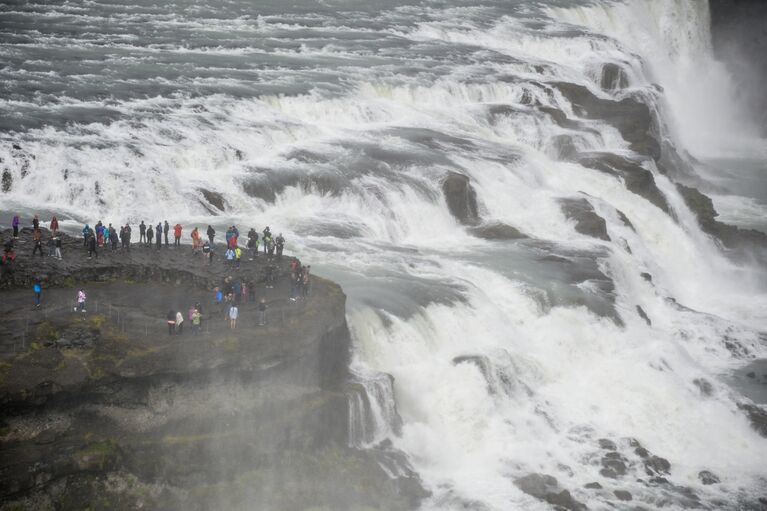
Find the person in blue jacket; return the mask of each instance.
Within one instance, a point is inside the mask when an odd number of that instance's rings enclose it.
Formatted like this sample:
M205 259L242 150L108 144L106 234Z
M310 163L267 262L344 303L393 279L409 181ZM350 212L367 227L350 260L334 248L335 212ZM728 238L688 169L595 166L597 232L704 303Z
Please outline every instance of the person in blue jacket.
M42 288L41 283L38 278L35 282L33 286L33 290L35 294L36 303L36 307L40 307L41 303L41 296Z

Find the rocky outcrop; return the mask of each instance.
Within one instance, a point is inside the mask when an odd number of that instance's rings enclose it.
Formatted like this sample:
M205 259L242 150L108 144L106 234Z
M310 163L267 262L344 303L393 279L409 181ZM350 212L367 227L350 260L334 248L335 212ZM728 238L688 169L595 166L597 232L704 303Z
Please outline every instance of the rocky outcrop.
M718 213L715 209L712 200L695 188L677 183L676 187L687 205L696 216L700 226L703 231L719 239L727 248L758 248L763 249L767 248L767 235L759 231L739 228L716 220Z
M594 212L593 206L585 198L575 199L568 198L560 200L562 210L566 217L575 222L575 230L580 233L589 236L607 241L611 241L607 232L605 220Z
M574 157L575 161L584 166L598 170L621 178L624 182L627 189L632 192L643 197L666 213L670 213L670 209L665 197L657 186L652 172L641 166L641 162L612 153L595 152L581 153Z
M627 75L621 66L615 63L607 63L602 67L600 85L603 90L610 92L627 88L629 84Z
M211 191L206 189L198 189L206 202L202 203L205 208L210 212L216 214L220 212L224 212L226 209L226 202L224 198L220 193ZM208 205L212 206L216 210L212 210Z
M560 488L557 479L550 475L533 473L516 479L514 483L520 490L529 495L552 505L559 509L566 509L572 511L583 511L587 509L585 505L574 498L568 490Z
M549 85L558 91L571 103L576 114L585 118L602 120L614 126L628 143L631 149L640 154L656 159L661 157L661 146L657 136L656 122L648 106L640 100L633 98L624 98L618 101L600 98L593 93L585 86L567 82L550 82Z
M452 171L447 174L442 183L442 188L449 211L458 221L466 225L476 225L479 221L479 217L476 193L467 176Z
M527 238L527 236L514 227L503 223L496 222L494 223L487 223L473 227L468 229L471 234L480 238L491 240L510 240Z
M155 250L134 245L130 253L104 253L90 261L81 256L81 242L67 238L63 261L21 258L12 275L5 275L0 299L5 355L0 366L0 449L0 500L7 509L80 509L85 501L101 509L331 509L414 509L426 494L404 456L387 444L364 450L351 446L348 383L349 334L345 322L345 297L338 285L314 276L309 299L298 303L288 301L287 257L280 261L245 261L238 272L219 264L207 267L188 248ZM256 325L255 303L241 303L237 330L229 329L222 312L211 301L211 287L232 274L251 284L269 303L266 326ZM168 335L164 320L167 309L184 311L198 301L205 315L201 334ZM30 281L43 279L43 307L28 309ZM73 293L83 285L89 293L88 313L72 312ZM278 277L274 289L264 288L264 272L268 266ZM29 233L23 232L21 245L28 243Z

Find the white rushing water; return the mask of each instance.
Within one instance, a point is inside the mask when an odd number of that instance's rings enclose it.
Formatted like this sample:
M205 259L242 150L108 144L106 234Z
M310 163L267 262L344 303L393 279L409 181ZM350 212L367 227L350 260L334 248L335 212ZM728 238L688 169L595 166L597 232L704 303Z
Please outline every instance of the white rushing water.
M669 214L626 188L620 178L558 158L556 136L570 135L577 150L633 155L628 143L612 124L588 118L563 126L538 107L558 109L574 120L580 113L557 90L539 84L560 81L581 84L602 100L638 95L651 100L672 143L698 157L765 156L742 108L735 102L726 68L712 58L707 3L701 0L606 0L594 3L553 2L549 5L391 6L368 14L351 9L343 18L332 14L240 14L230 23L157 17L153 22L162 29L211 31L198 46L167 41L143 47L131 46L131 36L109 47L116 66L135 66L107 78L103 93L82 93L95 85L87 63L100 51L86 33L71 44L86 57L80 74L27 63L3 72L17 80L48 81L55 102L21 93L2 101L2 110L29 128L6 131L1 157L13 184L2 195L3 211L55 210L70 229L94 220L236 224L284 232L290 249L319 273L341 283L349 297L348 320L354 343L354 369L368 390L369 402L353 397L353 428L357 445L372 445L388 437L406 453L432 495L425 509L544 509L548 506L522 492L512 481L529 473L551 474L580 501L596 509L607 508L616 488L630 491L638 505L673 508L685 500L670 487L648 486L642 463L627 442L630 437L672 464L668 478L675 487L692 487L706 508L727 507L765 491L767 444L736 405L744 398L726 384L725 373L744 364L725 344L741 346L760 359L766 357L767 289L763 267L728 258L718 242L703 233L669 177L659 173L652 160L643 161L670 206ZM470 176L484 221L511 224L530 238L493 242L472 236L449 212L440 184L448 170ZM564 198L585 198L605 221L610 242L579 234L560 208ZM600 437L615 441L630 467L620 481L602 476ZM626 90L605 92L599 86L603 64L620 63L628 81ZM226 200L226 212L216 219L203 204L200 188L217 192ZM169 76L156 76L140 67L159 53L166 60ZM722 484L703 487L697 476L704 469L719 475ZM43 62L55 40L28 42ZM716 205L740 207L737 195L723 193ZM183 60L188 53L202 72L187 76ZM37 126L40 117L83 119ZM160 92L133 95L147 81ZM606 488L599 493L582 487L594 480ZM168 81L186 92L164 94ZM749 210L758 216L765 206L754 201ZM394 376L393 394L384 373ZM23 51L5 44L3 52Z

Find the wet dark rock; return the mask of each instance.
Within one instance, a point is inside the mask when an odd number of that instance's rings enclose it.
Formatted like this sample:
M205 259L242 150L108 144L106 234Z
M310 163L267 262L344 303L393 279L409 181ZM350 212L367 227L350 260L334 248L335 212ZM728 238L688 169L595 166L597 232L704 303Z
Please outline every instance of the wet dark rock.
M646 272L643 272L639 275L646 281L652 283L653 281L651 274L650 274Z
M661 147L656 134L656 122L649 107L641 101L635 98L624 98L618 101L603 99L598 97L585 86L567 82L550 82L550 86L558 90L572 105L574 110L578 115L591 119L597 119L602 120L614 126L621 134L635 152L656 159L661 157Z
M615 479L626 474L627 469L626 460L619 452L609 452L602 457L601 463L603 467L600 471L600 474L605 477Z
M628 190L646 199L665 212L670 212L670 208L664 195L657 186L652 172L641 166L641 161L629 158L612 153L602 152L588 152L579 154L575 159L580 165L620 177Z
M700 391L703 396L710 397L713 393L713 386L709 381L704 378L697 378L692 381Z
M565 160L572 160L577 156L578 152L573 140L572 136L564 134L555 136L551 140L554 154L553 155L556 159Z
M11 172L7 169L4 169L2 173L2 177L0 180L0 190L5 193L9 192L11 189L13 184L13 180Z
M636 232L636 229L628 218L622 211L618 210L616 210L616 214L617 213L619 218L623 224L630 228L631 230Z
M598 440L598 442L601 449L612 451L616 451L617 447L615 443L611 440L603 438L602 438Z
M514 227L507 224L496 222L498 223L488 223L469 228L470 233L480 238L491 240L507 240L528 238L527 236Z
M744 412L751 422L752 427L763 437L767 437L767 411L762 406L749 403L738 403L738 408Z
M767 247L767 235L756 230L744 229L717 221L718 212L714 208L713 201L697 189L677 183L676 187L687 205L697 217L699 225L703 231L719 239L726 247L735 248L744 246L749 247Z
M754 379L756 378L756 376L755 372L752 371L748 373L745 375L749 378Z
M592 482L585 485L584 484L584 488L598 490L603 488L601 484L598 482Z
M583 511L587 509L585 505L573 498L568 490L560 490L557 479L552 476L544 474L530 474L515 480L514 484L523 492L545 502L572 511Z
M641 306L637 305L636 308L638 315L646 322L648 326L652 326L652 323L650 319L647 315L646 313Z
M476 193L467 176L454 172L449 172L442 183L442 188L450 213L458 220L462 223L468 225L474 225L479 222L479 218Z
M613 63L607 63L602 68L601 79L600 84L602 89L606 91L614 91L627 88L629 84L627 75L620 65Z
M751 353L748 347L744 346L740 341L727 335L725 335L722 340L725 347L735 358L749 358Z
M655 455L651 455L645 458L643 462L647 475L654 476L664 474L669 474L671 466L669 461L664 458Z
M206 189L198 189L204 198L207 203L211 205L219 211L217 212L223 212L226 208L226 202L224 198L220 193L211 191Z
M16 150L22 150L21 146L19 144L15 143L13 143L12 146L13 149Z
M714 474L707 470L699 472L698 476L703 485L711 485L719 483L720 479Z
M624 501L631 501L633 498L630 492L623 490L615 490L613 493L619 500Z
M573 199L560 199L561 208L567 218L576 221L575 230L582 234L607 241L611 241L607 232L605 220L594 212L593 206L585 198Z

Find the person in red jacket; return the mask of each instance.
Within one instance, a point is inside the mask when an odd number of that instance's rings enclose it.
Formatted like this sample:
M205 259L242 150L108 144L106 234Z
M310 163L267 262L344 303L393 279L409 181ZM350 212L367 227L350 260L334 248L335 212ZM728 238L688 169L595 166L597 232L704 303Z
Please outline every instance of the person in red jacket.
M55 237L59 228L59 223L57 217L54 215L51 220L50 225L50 230L52 231L52 235Z
M175 236L174 246L176 246L180 247L180 241L182 233L182 227L178 222L174 227L174 238Z

